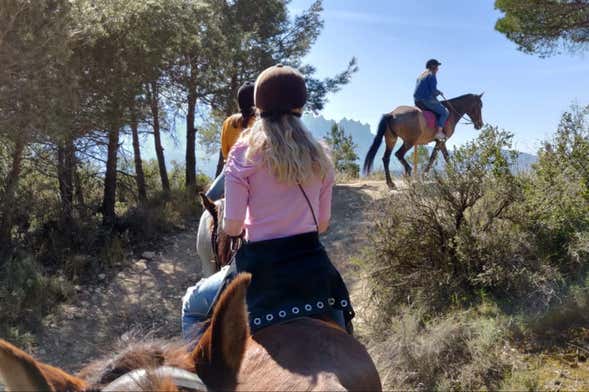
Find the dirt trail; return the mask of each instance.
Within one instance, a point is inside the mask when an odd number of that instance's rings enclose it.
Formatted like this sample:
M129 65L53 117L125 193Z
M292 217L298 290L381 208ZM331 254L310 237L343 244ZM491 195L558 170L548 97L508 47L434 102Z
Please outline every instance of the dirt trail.
M164 238L161 250L148 258L137 258L130 261L130 266L103 285L97 276L96 286L83 288L73 300L60 306L43 321L44 328L38 337L38 348L35 354L40 360L73 372L78 370L90 361L108 352L118 340L128 334L150 334L163 338L180 336L180 302L185 289L200 278L200 264L195 251L196 229ZM323 239L331 258L341 271L349 285L354 285L354 268L349 261L365 243L371 220L368 211L369 205L387 191L382 181L366 181L352 184L338 185L334 189L332 226Z

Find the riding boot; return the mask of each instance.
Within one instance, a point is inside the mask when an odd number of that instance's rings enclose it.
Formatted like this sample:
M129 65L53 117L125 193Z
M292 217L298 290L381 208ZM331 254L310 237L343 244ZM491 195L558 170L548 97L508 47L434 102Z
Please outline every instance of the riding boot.
M442 128L440 127L438 127L435 137L435 139L441 142L445 141L446 140L446 136Z

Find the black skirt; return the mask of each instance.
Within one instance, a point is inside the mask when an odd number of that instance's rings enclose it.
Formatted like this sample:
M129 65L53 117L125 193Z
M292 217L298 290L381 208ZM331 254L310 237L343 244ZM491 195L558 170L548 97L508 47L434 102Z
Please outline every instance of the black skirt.
M250 324L252 331L277 323L299 317L333 313L342 310L346 324L355 316L351 305L348 291L340 275L331 262L316 232L311 232L284 238L245 243L239 250L235 259L237 270L241 272L248 272L252 274L252 280L247 292L247 301Z

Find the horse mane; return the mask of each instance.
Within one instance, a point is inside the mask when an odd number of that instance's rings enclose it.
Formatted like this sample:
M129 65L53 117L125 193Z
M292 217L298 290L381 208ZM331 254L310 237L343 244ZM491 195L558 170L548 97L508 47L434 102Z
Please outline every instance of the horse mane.
M446 101L441 101L444 102L451 101L455 101L470 97L474 96L475 95L471 93L467 93L467 94L460 95L460 96L445 100Z
M99 389L120 377L136 369L155 369L161 366L170 366L180 368L195 373L194 363L185 342L179 340L171 341L156 339L145 341L140 341L141 335L137 334L129 340L121 340L118 345L123 348L115 350L115 355L94 361L79 372L77 376L87 381L93 387L90 389ZM148 390L157 390L162 386L158 384L158 388L151 388L156 385L149 386ZM161 381L153 378L153 383Z

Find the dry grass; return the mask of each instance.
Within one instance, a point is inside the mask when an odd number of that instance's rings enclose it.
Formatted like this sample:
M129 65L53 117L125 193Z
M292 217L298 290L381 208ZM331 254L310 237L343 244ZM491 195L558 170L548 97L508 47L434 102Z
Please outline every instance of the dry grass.
M456 390L497 389L510 367L502 358L503 342L503 325L491 315L482 315L475 312L458 312L454 314L425 321L419 309L405 308L400 314L393 318L387 328L379 330L372 330L372 337L369 349L379 368L385 390Z

